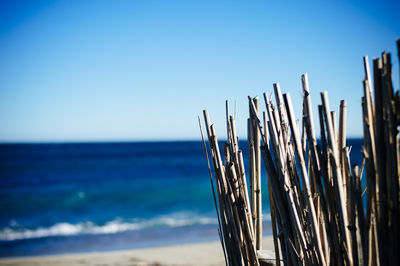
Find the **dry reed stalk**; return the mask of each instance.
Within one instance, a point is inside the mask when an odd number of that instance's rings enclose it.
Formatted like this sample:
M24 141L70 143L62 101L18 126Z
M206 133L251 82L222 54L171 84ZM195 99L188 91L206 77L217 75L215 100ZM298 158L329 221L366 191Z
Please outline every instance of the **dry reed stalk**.
M232 183L228 185L230 189L231 193L231 197L232 201L231 201L235 222L239 247L240 248L243 262L246 266L248 264L248 260L253 254L247 251L247 243L251 243L249 244L252 245L252 241L250 236L247 232L246 227L242 228L242 218L243 212L241 211L239 186L236 175L236 171L233 163L227 163L226 166L228 175ZM254 256L251 260L255 260ZM246 217L244 219L246 222Z
M205 109L204 115L207 132L209 139L209 143L211 151L213 158L213 162L215 174L218 190L218 196L220 203L220 215L223 221L223 231L228 260L229 264L240 264L242 261L242 256L238 238L238 233L235 226L234 221L234 216L232 206L232 195L229 190L228 183L226 179L225 170L223 166L218 146L218 142L213 125L210 125L208 113ZM228 241L229 238L232 241Z
M356 207L356 195L357 197L356 181L359 177L358 167L353 168L353 175L350 176L350 188L349 192L350 198L349 196L350 202L350 223L349 221L350 226L352 246L352 252L353 264L354 266L358 266L359 264L358 252L357 239L357 231L356 222L357 218Z
M207 163L209 174L212 191L213 196L214 204L216 211L218 223L218 232L220 239L221 244L223 251L226 264L227 264L227 260L226 249L224 239L222 232L222 226L220 216L218 209L218 206L215 194L214 182L213 181L209 158L203 133L203 131L201 125L200 117L198 117L199 127L201 134L202 141Z
M282 142L284 143L284 147L287 148L287 144L289 141L289 131L287 123L285 123L287 115L284 107L284 103L282 94L279 83L275 83L273 84L275 97L276 100L278 113L279 115L279 126L282 130L281 129Z
M264 144L261 149L263 156L264 163L266 167L270 182L271 186L272 193L274 201L274 206L276 206L278 222L279 234L281 249L283 256L284 265L295 265L298 259L295 250L291 247L290 243L290 239L292 239L292 228L290 224L290 216L288 212L288 209L284 194L280 185L279 177L272 158L268 146Z
M292 221L289 217L289 213L287 213L288 207L283 207L287 204L285 199L287 196L287 191L282 189L280 186L280 180L284 180L275 167L273 159L272 159L266 137L263 133L261 134L263 145L261 150L263 155L262 157L266 166L267 172L270 178L271 182L271 186L273 193L273 197L275 200L275 206L277 206L276 210L278 210L278 224L281 237L280 238L281 249L285 256L283 256L284 262L285 264L289 262L294 264L299 259L296 255L297 252L291 248L290 241L292 233L288 228L293 228L288 224ZM270 134L272 143L276 143L277 139L276 134L275 122L272 120L268 121L269 132L274 132ZM277 145L272 144L275 154L282 152ZM256 121L258 125L260 132L263 132L262 127L260 121L256 115L255 117ZM252 99L249 96L250 104L252 103ZM269 109L269 115L271 118L271 110ZM264 94L265 100L267 96ZM253 111L256 108L252 108Z
M333 134L334 138L336 141L337 143L338 141L338 133L337 126L336 111L332 111L330 112L331 114L331 118L333 130ZM337 145L338 147L338 142Z
M366 261L368 257L367 240L367 232L365 228L365 220L364 209L362 201L361 192L361 178L362 174L358 172L358 166L353 167L353 174L356 178L354 179L355 183L355 190L354 195L355 199L356 209L358 225L358 231L360 235L360 240L359 244L361 251L360 255L362 256L362 260L360 259L361 264L363 265Z
M279 236L280 240L281 250L283 254L283 259L284 265L295 265L297 261L297 257L293 249L289 247L290 245L290 240L292 236L291 228L289 219L288 209L286 206L283 193L282 193L278 175L268 146L264 144L261 149L263 155L262 157L264 161L269 178L271 186L272 193L277 212L277 223L279 230Z
M319 155L318 147L315 135L314 123L312 109L310 93L309 92L308 75L304 74L302 77L303 95L305 122L306 134L307 132L308 145L310 148L310 159L314 175L315 180L317 197L320 199L320 203L318 211L320 214L317 216L322 216L320 230L323 237L324 244L323 245L326 262L329 266L330 258L330 251L333 247L332 238L328 236L327 227L329 224L328 212L326 208L326 203L328 200L327 195L323 193L323 186L320 177L322 175L319 160Z
M252 222L255 236L256 224L256 207L255 186L255 156L254 145L253 130L251 118L250 117L247 121L248 143L248 158L249 168L250 190L250 200L251 205Z
M290 128L294 139L295 149L299 161L300 169L300 175L302 183L305 188L306 198L306 203L308 210L311 215L309 220L311 229L314 236L313 245L315 245L317 250L320 262L322 265L326 265L326 263L323 252L322 247L316 213L314 205L312 198L308 174L306 169L305 162L302 149L301 148L300 138L299 134L298 129L294 124L295 120L290 95L288 94L284 94L284 98L286 107L286 111L288 115Z
M244 195L245 201L246 211L247 221L251 230L251 232L254 232L254 228L253 226L250 208L249 196L248 195L247 183L246 178L244 174L244 164L242 152L241 150L238 151L239 155L239 163L242 173L242 179L241 177L242 183L242 190ZM252 238L254 243L254 235Z
M229 204L225 206L225 212L230 218L230 224L232 235L233 251L240 250L240 256L234 256L234 261L247 265L258 265L258 261L256 251L254 245L254 241L253 230L249 212L249 208L246 182L245 177L242 153L238 148L238 139L236 136L235 122L234 117L227 114L227 127L228 143L224 143L225 166L227 190L226 200ZM211 126L211 131L215 134L213 126ZM228 106L225 110L229 111Z
M382 60L377 58L373 60L374 70L374 93L375 115L375 126L374 131L375 135L375 139L371 139L372 142L375 142L376 153L380 155L384 155L384 134L383 130L384 126L382 116L383 118L382 95L382 71L383 65ZM383 181L382 179L384 174L383 163L384 165L384 156L376 156L376 181L375 190L376 196L376 217L379 221L380 217L380 213L381 205L380 197L381 193L379 192L380 187L379 183Z
M225 213L223 212L224 204L222 196L222 186L220 182L218 165L217 164L215 156L215 151L214 144L213 139L210 128L209 116L207 110L204 110L203 112L206 128L206 130L209 142L211 155L212 155L212 160L214 168L216 184L217 186L217 192L219 204L218 203L219 208L221 221L222 225L222 233L224 237L224 241L227 237L227 225ZM226 249L230 249L229 245ZM225 241L224 242L225 244L229 244Z
M235 141L231 139L233 138L232 137L230 131L231 133L231 128L229 116L229 103L226 99L225 104L226 120L227 128L226 126L227 134L227 138L228 142L231 141Z
M302 75L303 95L303 115L300 135L299 123L294 116L290 95L282 95L278 82L274 86L277 109L264 92L266 110L263 114L263 127L259 118L260 113L258 99L249 97L248 143L249 149L249 164L251 187L250 200L248 194L242 153L239 149L234 117L229 115L229 106L226 102L227 143L223 143L225 163L222 163L214 127L209 123L208 112L204 112L206 127L215 175L215 191L213 185L210 166L209 170L219 224L219 232L225 254L227 265L259 265L256 249L261 248L258 243L261 239L259 227L261 223L260 180L260 149L267 172L272 226L276 255L275 262L280 264L280 254L285 265L385 265L400 262L399 244L400 234L399 194L400 172L400 94L393 91L390 53L382 53L382 58L374 60L374 76L372 81L368 59L364 56L364 67L365 77L363 81L364 95L362 99L363 129L364 136L363 151L364 158L360 171L358 166L350 167L350 148L346 147L346 102L341 100L338 129L336 126L336 113L330 110L327 93L321 93L322 105L318 106L321 140L320 145L316 140L307 75ZM363 192L361 179L365 171L366 185ZM366 207L363 203L364 192L368 195ZM400 51L400 39L397 44Z
M252 130L251 129L253 139L254 159L254 189L255 215L255 224L256 246L257 251L262 249L262 213L261 190L261 163L260 140L260 135L257 124L254 118L250 111L251 124ZM259 104L258 97L253 99L253 101L255 106L256 116L259 117Z
M382 85L382 99L384 127L384 135L385 165L383 165L385 175L380 184L381 202L381 211L379 236L382 244L381 254L380 255L382 264L388 263L388 257L394 256L390 263L394 262L398 264L400 262L396 255L398 247L399 228L395 225L399 225L399 198L398 200L399 190L398 176L397 167L398 169L397 161L396 138L398 133L396 127L400 124L398 119L396 119L396 108L393 103L396 101L394 95L392 82L391 59L390 54L384 52L382 55L383 66L382 77L383 84ZM383 243L391 243L390 248L383 249ZM400 116L400 112L399 111L397 116Z
M344 150L346 146L346 112L347 104L345 100L341 100L340 102L339 121L339 128L338 147L338 151L340 164L340 168L343 170L345 169L345 165ZM345 171L342 171L343 181L343 188L345 193L345 197L347 200L348 188L349 186L345 185L349 182L350 177L345 174Z
M273 121L272 109L266 102L269 118L270 120L268 124L270 127L270 134L273 145L272 145L275 149L274 155L278 164L276 168L279 178L285 185L284 187L284 191L288 204L289 215L293 218L288 219L295 231L298 236L297 238L292 238L292 243L299 241L302 243L300 245L296 243L296 247L301 249L301 251L292 250L301 257L297 256L296 260L303 260L304 248L308 246L306 240L302 226L296 202L295 203L294 193L291 187L289 177L285 170L285 164L281 154L283 149L280 144L276 131L275 124ZM254 104L251 97L248 97L251 104L253 114L257 117L255 110ZM291 246L288 239L287 245ZM259 126L261 132L262 131L261 126ZM260 120L257 118L258 122Z
M334 185L337 200L336 206L338 210L338 214L340 227L340 231L343 239L343 243L348 253L343 255L351 254L351 250L350 235L348 228L348 219L343 189L343 183L342 179L341 170L338 163L337 144L334 131L333 130L333 124L331 118L330 112L329 102L327 92L322 92L321 97L324 109L325 121L328 137L329 152L331 161ZM352 263L350 256L347 256L350 264Z
M320 156L321 169L321 173L325 187L325 199L327 214L330 217L329 222L329 229L330 233L329 236L334 245L331 249L333 254L332 259L332 263L340 265L344 265L344 254L342 251L341 245L342 241L340 241L339 236L339 232L340 230L338 222L336 218L336 209L335 202L337 202L336 196L333 185L332 168L330 164L331 160L329 156L326 136L325 134L324 109L322 105L318 105L320 128L321 136L322 152Z
M267 177L268 192L269 196L270 207L271 223L273 235L275 254L275 263L276 265L280 265L280 255L278 239L277 233L278 229L278 227L276 219L278 219L276 216L275 205L274 201L275 201L272 190L271 185L270 177ZM266 112L263 112L264 137L264 139L262 139L263 145L269 146L269 135L267 123L267 116Z
M292 171L292 174L289 174L290 180L294 189L295 197L297 199L301 197L300 188L300 184L298 176L296 169L295 171L296 165L294 155L293 148L290 141L289 130L287 119L287 113L284 104L283 96L278 82L273 84L277 108L276 110L272 110L275 118L277 131L281 146L283 151L285 164L286 162L287 171ZM304 208L304 206L302 206L301 201L296 203L299 207ZM273 106L272 103L271 101L271 106Z
M237 208L238 218L236 219L241 231L244 236L244 244L241 249L246 249L246 252L242 251L249 257L244 256L245 264L250 259L251 264L255 264L257 260L257 255L255 254L254 243L254 233L249 206L249 201L247 191L247 187L245 174L242 153L238 148L238 140L236 134L235 120L233 116L229 116L227 123L229 140L228 141L229 151L232 153L230 157L234 163L228 163L231 169L230 172L233 180L237 179L238 189L236 195Z
M365 244L363 247L364 248L363 259L365 265L370 265L371 256L373 248L374 241L372 241L373 219L374 215L375 195L374 191L375 183L375 171L373 151L373 147L374 142L371 141L371 133L373 136L373 131L370 126L369 119L370 110L368 100L367 102L368 96L364 96L362 99L363 114L364 142L363 152L366 159L366 174L367 184L366 188L369 188L367 201L367 205L366 224L364 232ZM368 82L364 79L364 92L368 95Z

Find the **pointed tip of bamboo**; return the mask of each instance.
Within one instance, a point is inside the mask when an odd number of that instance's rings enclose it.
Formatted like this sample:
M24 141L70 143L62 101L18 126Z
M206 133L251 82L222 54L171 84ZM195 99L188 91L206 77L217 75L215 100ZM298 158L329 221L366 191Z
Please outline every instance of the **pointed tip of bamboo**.
M399 60L400 58L400 38L396 40L397 45L397 49Z
M308 97L309 91L308 79L308 75L309 74L305 73L301 76L303 91L305 93L307 93L306 97L307 95Z
M268 96L266 92L263 93L264 100L266 105L268 104Z
M290 99L290 94L291 93L287 92L282 94L284 98L288 98L289 97Z

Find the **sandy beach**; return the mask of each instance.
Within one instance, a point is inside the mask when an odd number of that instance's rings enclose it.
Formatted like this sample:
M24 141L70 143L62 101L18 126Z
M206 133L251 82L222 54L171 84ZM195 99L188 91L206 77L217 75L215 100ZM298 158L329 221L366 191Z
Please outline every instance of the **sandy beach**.
M29 266L46 265L69 265L73 266L98 265L117 265L121 266L130 265L130 266L139 265L225 265L224 258L220 242L214 241L215 242L198 243L152 248L117 251L71 254L62 255L40 256L28 257L8 258L0 260L0 265L25 265ZM263 236L263 249L273 256L273 240L271 236Z

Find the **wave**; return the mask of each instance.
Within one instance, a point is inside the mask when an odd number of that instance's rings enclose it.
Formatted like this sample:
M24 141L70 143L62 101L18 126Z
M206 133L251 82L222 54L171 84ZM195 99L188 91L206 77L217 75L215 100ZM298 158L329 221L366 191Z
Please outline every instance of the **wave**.
M5 227L0 232L0 241L9 241L30 239L63 236L69 236L89 234L113 234L143 229L153 227L180 227L194 225L200 225L217 224L217 219L208 217L181 215L175 216L172 215L168 216L162 216L147 220L143 220L133 219L129 221L124 221L118 218L102 225L98 225L90 221L82 222L76 224L72 224L64 222L55 224L49 227L39 227L34 229L24 228L19 228Z

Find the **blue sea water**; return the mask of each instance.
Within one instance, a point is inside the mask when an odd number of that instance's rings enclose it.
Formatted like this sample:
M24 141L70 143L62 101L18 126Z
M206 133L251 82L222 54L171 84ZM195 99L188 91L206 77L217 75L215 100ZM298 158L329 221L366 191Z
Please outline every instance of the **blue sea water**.
M208 172L202 144L198 141L179 142L85 143L51 144L0 144L0 257L67 253L137 248L180 243L218 240L217 222ZM264 230L265 234L270 234L268 218L269 207L265 176L263 178L263 210L265 221ZM352 146L352 163L361 164L361 139L350 139L347 144ZM240 145L247 162L247 142L241 142Z

